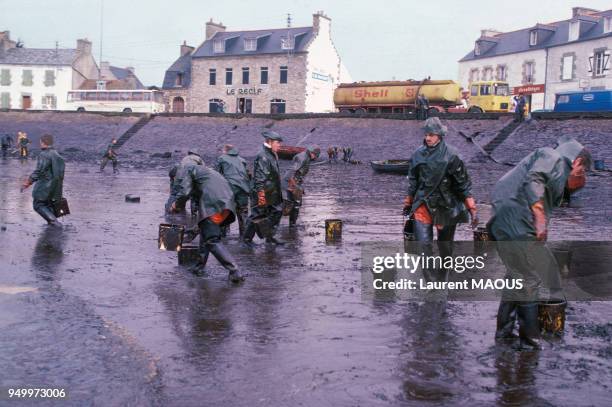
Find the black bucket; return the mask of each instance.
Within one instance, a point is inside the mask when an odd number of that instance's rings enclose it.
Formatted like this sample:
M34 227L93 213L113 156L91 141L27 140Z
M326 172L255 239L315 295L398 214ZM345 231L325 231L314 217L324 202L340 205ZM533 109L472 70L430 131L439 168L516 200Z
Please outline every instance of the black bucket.
M342 228L343 224L341 219L326 219L325 222L326 237L326 241L333 241L340 240L342 236Z
M252 219L252 221L255 226L258 237L262 238L266 238L272 234L272 229L269 221L267 215L261 215Z
M174 251L180 251L182 246L185 227L182 225L164 224L159 224L158 244L159 250Z
M135 203L139 203L140 201L140 196L130 194L126 194L128 195L125 195L125 200L126 202Z
M539 303L538 308L538 317L541 331L544 333L559 335L563 334L565 321L565 310L568 303L564 300L555 300L553 301L544 301Z
M486 227L478 227L477 229L473 231L473 233L474 241L479 242L483 242L490 241L491 239Z
M200 254L198 246L190 245L182 246L178 252L178 265L193 265L198 263L200 259Z
M62 197L59 201L55 202L53 207L55 216L57 217L61 217L70 214L70 212L67 199Z
M414 228L415 224L415 219L411 217L405 220L403 232L404 236L404 241L415 241L416 239Z

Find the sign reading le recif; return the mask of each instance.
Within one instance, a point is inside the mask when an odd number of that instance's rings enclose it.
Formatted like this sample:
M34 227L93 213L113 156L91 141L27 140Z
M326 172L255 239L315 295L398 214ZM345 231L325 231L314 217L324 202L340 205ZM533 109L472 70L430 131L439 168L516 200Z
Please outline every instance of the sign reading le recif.
M262 88L227 88L226 91L227 95L237 95L235 94L244 95L258 95L262 92Z
M535 85L527 85L516 87L514 87L512 93L515 94L528 94L543 93L545 90L545 85L543 84L537 84Z

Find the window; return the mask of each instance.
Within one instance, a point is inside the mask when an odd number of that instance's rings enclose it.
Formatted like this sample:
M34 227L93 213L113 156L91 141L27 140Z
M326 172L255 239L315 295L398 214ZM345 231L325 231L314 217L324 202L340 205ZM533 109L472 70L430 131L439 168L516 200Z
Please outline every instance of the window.
M271 108L270 113L275 114L284 114L286 111L286 101L282 99L272 99L271 102Z
M557 104L569 103L569 95L559 95L557 99Z
M232 85L232 68L226 68L225 83L227 85Z
M243 67L242 70L242 84L249 84L249 77L250 69L247 67Z
M214 68L210 68L209 71L209 85L216 85L216 69Z
M214 53L224 53L225 51L225 41L223 40L214 40L213 43L213 49Z
M494 94L497 96L509 96L510 92L509 87L507 84L496 84L498 83L494 84Z
M23 70L22 75L22 85L25 86L32 86L33 84L33 75L32 70Z
M268 84L268 68L266 67L261 67L260 83L263 84Z
M491 93L491 86L489 85L481 85L480 88L480 95L482 96L486 95L490 95Z
M535 62L531 61L529 61L524 63L523 68L524 66L524 73L523 82L526 83L533 83L534 81L535 67Z
M531 46L535 46L537 43L537 30L534 30L530 31L529 41L529 45Z
M605 17L604 20L604 33L607 33L612 32L612 17Z
M44 85L48 87L51 86L55 86L55 72L52 70L46 70L45 73L45 78Z
M183 82L183 73L177 73L175 80L175 86L182 86Z
M478 68L474 68L470 70L470 73L469 82L474 82L479 80L479 70Z
M0 108L5 109L10 109L10 93L6 92L4 92L0 94Z
M593 72L593 76L605 76L607 71L609 70L608 65L610 57L610 54L605 51L607 50L597 50L590 59L591 67L591 71Z
M497 72L496 79L502 81L506 81L507 79L507 75L508 69L506 65L498 65L497 68Z
M561 79L564 80L572 80L573 76L574 55L567 55L562 57L562 75Z
M244 40L244 50L247 51L256 51L257 47L257 39L253 38L248 38Z
M10 70L8 69L2 69L0 72L0 85L3 86L7 86L11 85L11 79Z
M478 96L478 85L472 85L470 91L470 95L473 96Z
M42 104L44 109L56 109L57 107L57 99L55 95L46 95L42 97Z
M580 28L580 22L578 21L574 21L570 22L568 38L568 41L574 41L578 39L579 38Z
M288 83L288 67L286 66L281 66L280 69L280 82L281 84L285 84Z
M292 50L294 47L294 43L293 38L289 36L290 37L282 37L281 40L281 49L286 50Z
M210 99L209 102L209 112L212 113L223 113L224 111L224 102L220 99Z
M485 81L492 80L493 78L493 71L492 67L485 67L483 70L483 80Z

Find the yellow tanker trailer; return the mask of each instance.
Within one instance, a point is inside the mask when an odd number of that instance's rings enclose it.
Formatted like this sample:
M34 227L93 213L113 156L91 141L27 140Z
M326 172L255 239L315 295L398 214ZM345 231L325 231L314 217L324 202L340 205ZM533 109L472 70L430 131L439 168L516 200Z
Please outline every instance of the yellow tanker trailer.
M365 113L410 113L416 111L416 101L417 95L422 94L428 99L430 110L441 112L481 112L486 110L473 104L469 106L467 100L469 96L467 91L462 92L462 88L456 82L449 80L432 80L416 81L410 80L405 81L363 82L338 85L334 93L334 102L336 107L340 112Z

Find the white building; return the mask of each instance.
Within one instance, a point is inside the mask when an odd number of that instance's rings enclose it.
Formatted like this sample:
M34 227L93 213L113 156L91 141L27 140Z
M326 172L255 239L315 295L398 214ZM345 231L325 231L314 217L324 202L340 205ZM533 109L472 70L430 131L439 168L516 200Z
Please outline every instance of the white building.
M612 89L612 74L610 56L612 48L612 10L600 11L577 7L573 9L572 19L545 24L540 24L516 31L503 33L490 30L483 30L472 51L459 61L459 81L466 89L470 82L478 80L507 80L514 93L522 93L527 96L532 110L553 108L557 92L571 90Z
M0 109L41 109L64 110L68 91L79 88L83 82L89 79L98 77L98 68L91 52L91 42L84 39L77 40L77 47L73 49L40 49L26 48L11 39L8 31L0 32Z
M226 113L283 113L334 112L333 93L340 82L352 81L331 38L331 19L321 12L313 14L313 26L253 30L249 31L227 31L222 24L209 21L206 25L204 42L195 49L183 43L180 56L166 72L163 86L170 112L217 112L221 105Z

